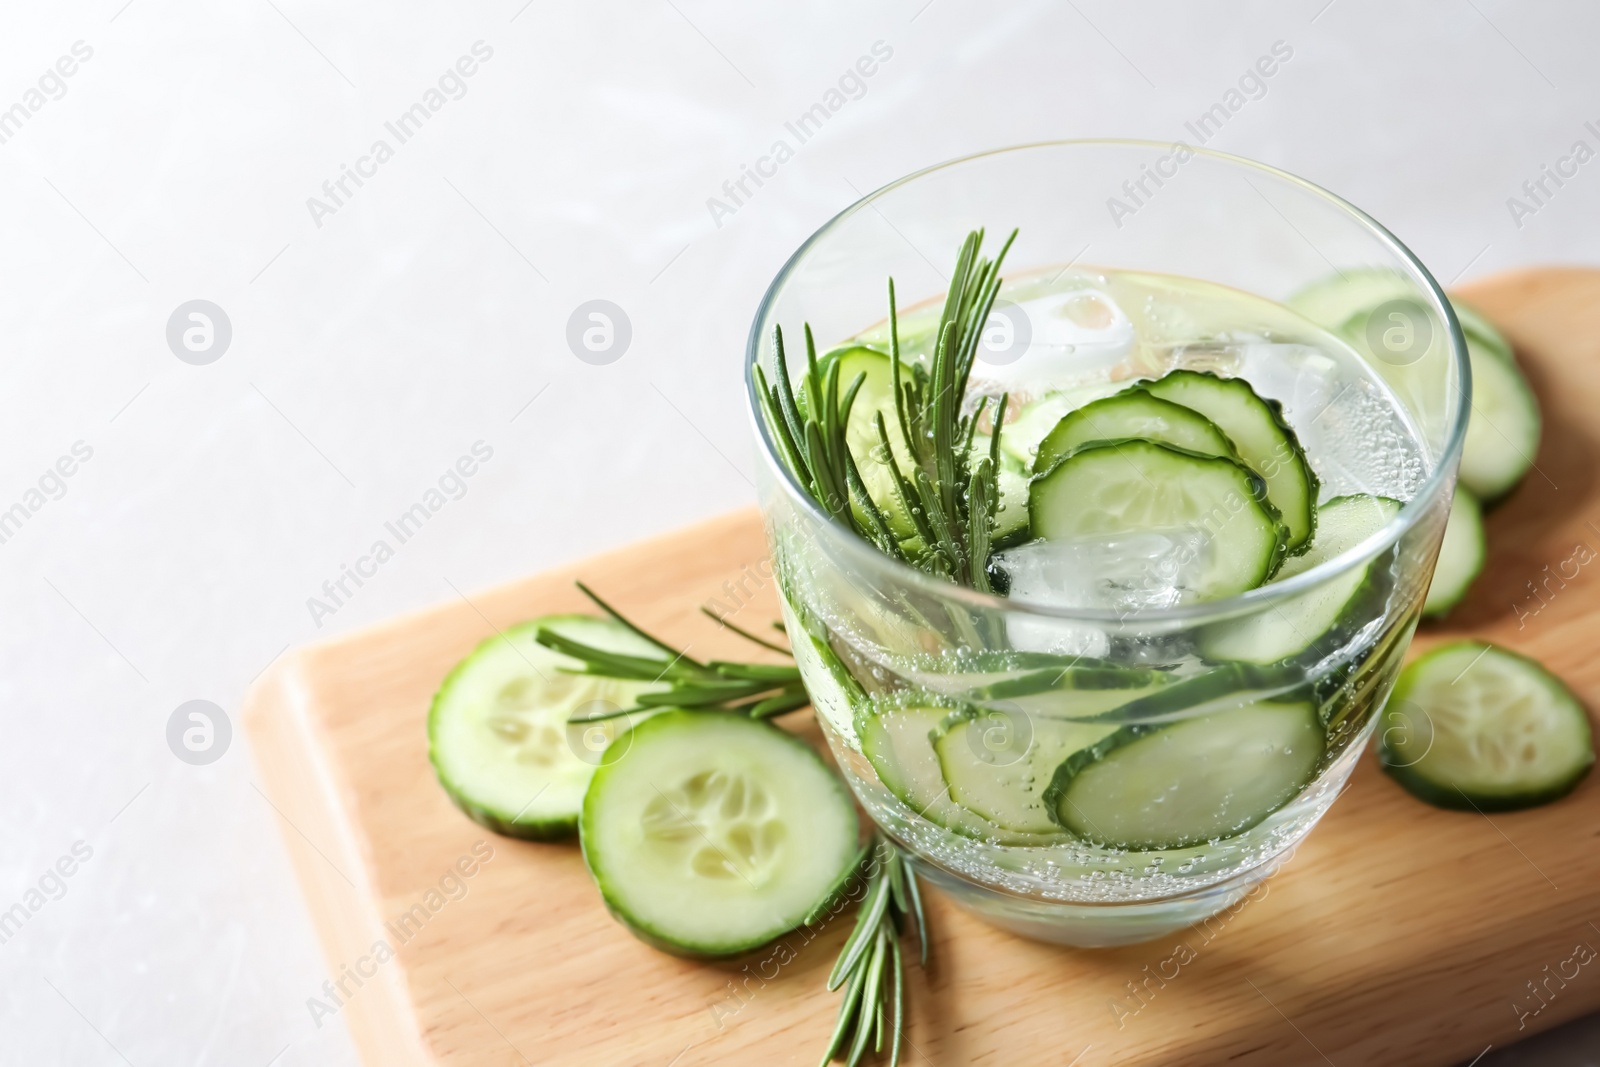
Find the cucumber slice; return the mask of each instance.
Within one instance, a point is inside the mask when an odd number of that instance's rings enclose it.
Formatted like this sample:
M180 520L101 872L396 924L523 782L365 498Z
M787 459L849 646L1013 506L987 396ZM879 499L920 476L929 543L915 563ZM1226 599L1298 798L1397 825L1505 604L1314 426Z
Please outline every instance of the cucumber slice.
M892 361L884 352L866 346L851 346L832 351L822 358L821 369L826 374L832 364L837 363L839 388L841 397L859 375L864 379L852 405L845 435L865 487L895 535L902 539L914 537L916 527L901 505L876 426L877 414L883 415L891 444L904 465L905 460L894 403ZM797 399L803 408L806 401L803 392Z
M1000 444L1001 453L1016 462L1021 469L1031 472L1035 471L1037 453L1042 442L1068 414L1093 402L1128 390L1127 386L1117 382L1095 380L1086 382L1050 389L1039 397L1019 398L1014 396L1008 406L1007 420Z
M856 728L863 752L886 788L911 810L931 822L961 836L997 844L1031 846L1051 844L1061 836L1057 827L1049 827L1049 835L1010 832L951 799L933 739L958 710L936 699L910 697L899 702L864 707L857 715Z
M1365 624L1380 615L1391 583L1392 552L1386 552L1364 567L1355 567L1304 593L1249 616L1208 626L1200 636L1201 651L1208 659L1241 661L1266 664L1289 660L1309 652L1313 661L1339 648ZM1354 494L1329 501L1318 509L1317 538L1308 552L1287 560L1274 581L1282 581L1353 549L1381 529L1400 512L1402 504L1388 498Z
M1542 421L1537 400L1515 364L1487 352L1481 345L1469 340L1468 345L1472 377L1472 403L1458 478L1460 483L1484 503L1491 503L1511 491L1531 467L1539 445Z
M1027 540L1029 535L1029 515L1028 508L1029 478L1026 472L1015 467L1007 460L1003 460L998 471L999 504L994 518L995 526L991 536L991 550L996 551L1017 545ZM1002 441L1006 434L1002 430Z
M1473 382L1472 406L1458 480L1485 504L1491 503L1511 490L1531 466L1539 444L1541 420L1538 402L1516 365L1510 344L1489 322L1465 305L1451 301L1467 344ZM1321 282L1299 293L1288 302L1308 318L1339 333L1367 352L1367 318L1385 301L1407 297L1421 301L1421 294L1409 281L1392 272L1372 270Z
M1324 753L1324 734L1314 705L1308 702L1279 703L1258 701L1228 710L1180 721L1168 726L1130 725L1068 758L1057 771L1043 798L1059 823L1077 835L1102 846L1142 851L1184 848L1236 835L1254 827L1293 798L1311 779Z
M1149 724L1171 722L1201 714L1229 709L1254 700L1281 699L1304 683L1305 672L1294 664L1259 665L1245 662L1229 662L1167 685L1152 688L1111 709L1088 716L1085 721L1126 724Z
M442 788L469 817L499 834L528 839L553 840L575 833L583 798L596 766L616 756L608 746L630 724L623 716L579 726L567 722L573 712L593 706L632 707L640 695L663 686L568 673L583 664L538 644L534 636L544 628L575 641L621 654L659 656L659 651L615 621L576 615L552 615L525 622L483 642L447 675L434 697L428 719L429 757Z
M1393 622L1372 644L1314 679L1310 686L1324 724L1330 751L1341 751L1379 713L1409 648L1417 625L1416 618L1402 618Z
M1072 720L1088 720L1148 695L1157 688L1170 683L1173 676L1162 670L1102 665L1081 665L1036 669L979 687L965 694L965 699L977 707L1019 712L1033 717Z
M863 380L852 406L845 437L865 487L896 537L904 541L913 555L923 550L911 517L906 513L876 427L877 416L882 413L891 446L903 472L910 469L895 409L892 360L886 353L870 347L855 345L834 350L823 357L821 368L826 373L831 363L838 363L841 396L859 375ZM1015 464L1002 463L998 476L1000 498L991 539L992 546L999 549L1027 539L1027 474ZM804 409L804 396L797 397Z
M1409 298L1423 304L1423 293L1414 283L1398 273L1381 269L1369 269L1332 276L1308 287L1288 300L1288 305L1319 325L1358 341L1365 337L1368 317L1373 309L1390 300ZM1476 342L1489 352L1508 361L1515 359L1511 347L1496 328L1470 306L1453 296L1450 301L1467 340Z
M1268 497L1261 477L1228 458L1203 456L1153 442L1134 440L1096 444L1079 449L1033 480L1029 503L1033 536L1053 540L1092 540L1120 534L1150 531L1200 535L1201 543L1171 582L1186 600L1216 599L1252 589L1271 575L1282 558L1286 531Z
M1424 617L1440 617L1447 614L1465 597L1471 585L1483 568L1486 556L1486 542L1480 506L1469 490L1458 487L1455 492L1441 546L1423 609Z
M674 954L705 958L729 957L748 952L797 927L816 906L828 899L854 864L859 828L856 812L846 788L811 747L782 729L746 717L670 710L646 720L623 735L627 756L597 770L583 803L580 837L585 861L610 911L642 939Z
M1021 833L1050 834L1060 830L1043 800L1043 792L1051 782L1054 771L1069 756L1096 743L1118 729L1113 725L1079 723L1033 716L1017 710L990 710L957 715L946 722L933 743L952 800L1004 829Z
M1022 650L1010 648L977 650L916 658L897 665L897 670L926 690L945 694L959 703L968 701L971 695L989 694L997 698L1034 693L1059 686L1088 690L1134 688L1163 681L1170 666L1129 667L1104 659L1083 655Z
M1475 343L1487 353L1510 362L1515 362L1514 352L1508 341L1487 319L1457 298L1451 297L1451 303L1468 343Z
M1491 644L1464 640L1436 648L1403 670L1385 709L1378 755L1386 771L1414 796L1436 806L1460 810L1507 811L1543 804L1565 795L1587 774L1594 760L1590 720L1582 704L1561 681L1531 659Z
M1314 323L1330 329L1337 329L1359 313L1363 314L1386 301L1408 297L1422 302L1424 293L1413 281L1398 272L1382 268L1346 270L1312 283L1289 298L1285 304Z
M1307 548L1313 535L1319 483L1295 434L1283 419L1280 403L1259 397L1244 379L1223 378L1209 372L1177 370L1142 386L1153 395L1195 410L1216 425L1234 445L1240 459L1266 481L1267 494L1288 529L1287 551L1293 555Z
M1139 438L1170 445L1203 455L1236 458L1231 442L1209 419L1192 409L1163 400L1137 387L1093 402L1064 416L1040 444L1033 467L1035 473L1045 473L1058 460L1086 443Z

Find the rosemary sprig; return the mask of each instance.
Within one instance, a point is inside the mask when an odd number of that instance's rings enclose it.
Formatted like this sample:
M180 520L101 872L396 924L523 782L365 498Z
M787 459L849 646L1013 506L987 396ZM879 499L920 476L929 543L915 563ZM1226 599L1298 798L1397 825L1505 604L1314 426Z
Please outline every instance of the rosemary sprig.
M848 1067L856 1067L870 1045L875 1053L883 1052L887 1029L890 1067L897 1067L904 1023L905 980L900 938L908 919L915 922L922 966L927 964L928 946L925 920L916 879L894 845L876 833L863 849L856 868L869 879L857 913L856 924L828 978L828 990L845 989L836 1025L820 1064L824 1066L833 1060L844 1060Z
M634 707L571 716L570 723L587 723L662 708L673 708L743 714L761 720L801 709L811 704L797 667L791 664L754 664L712 660L702 663L641 629L579 581L576 586L606 614L664 653L660 657L618 654L574 640L544 627L534 636L541 645L581 661L582 668L566 669L572 673L651 683L667 682L666 689L640 694ZM716 620L757 645L788 655L788 651L724 620Z
M860 1063L869 1046L879 1054L889 1040L889 1067L898 1066L904 1018L905 980L900 938L909 921L914 922L923 967L927 962L929 947L924 913L916 879L895 845L876 832L859 853L852 872L868 879L853 928L827 981L830 992L845 987L845 996L822 1063L843 1059L851 1067ZM662 652L662 656L634 656L607 652L541 627L535 636L540 644L578 660L584 665L573 673L637 681L668 681L666 690L642 695L636 707L570 718L569 722L590 722L663 707L749 715L758 719L771 718L810 705L798 668L789 664L756 664L695 660L639 627L580 581L576 586L607 615ZM788 655L789 651L701 608L705 614L756 645ZM835 894L802 921L805 926L815 924L832 908L839 895Z
M837 361L819 365L809 324L805 327L807 367L800 381L803 407L791 386L781 329L774 327L775 380L770 383L759 364L754 370L767 419L781 455L798 482L828 515L890 556L961 585L992 592L986 568L998 505L998 446L1007 400L1003 395L995 406L988 449L977 447L976 432L990 400L985 396L971 412L964 412L966 391L980 336L1000 287L999 268L1017 233L1013 231L993 261L980 257L984 231L971 231L961 246L941 316L931 367L901 358L894 284L889 280L889 313L895 425L891 428L879 411L874 422L895 503L910 518L922 547L913 551L897 537L864 484L845 436L851 411L864 378L859 374L840 396Z
M958 584L992 592L986 568L998 496L998 445L1008 397L1002 396L996 406L988 450L975 450L976 429L989 401L985 396L970 414L962 411L977 347L1000 286L999 269L1017 234L1013 231L993 261L981 258L984 230L969 232L959 253L941 316L931 368L902 360L893 279L889 280L890 342L896 419L912 470L908 477L902 470L881 417L878 422L880 441L901 497L910 504L910 514L924 516L923 535L929 548L927 569L943 573Z
M769 424L787 466L812 498L833 518L895 559L905 559L898 542L864 484L846 438L850 412L866 376L858 374L839 396L839 362L830 361L825 372L820 366L809 324L804 327L807 364L801 379L802 406L791 385L781 327L774 327L775 383L769 384L762 366L755 366L758 390L763 399Z

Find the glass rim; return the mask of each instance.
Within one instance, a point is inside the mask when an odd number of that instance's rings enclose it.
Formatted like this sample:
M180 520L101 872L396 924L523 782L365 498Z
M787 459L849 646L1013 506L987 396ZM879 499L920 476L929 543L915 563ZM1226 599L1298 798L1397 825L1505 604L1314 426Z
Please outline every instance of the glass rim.
M1096 148L1119 147L1169 151L1180 143L1127 138L1090 138L1037 141L973 153L924 167L869 192L838 212L808 237L784 263L762 297L749 333L744 369L749 410L763 459L792 503L804 514L824 526L862 566L878 569L927 594L963 603L975 609L1086 623L1168 623L1227 617L1267 607L1302 594L1369 560L1399 541L1419 520L1454 479L1464 441L1471 404L1471 374L1465 339L1450 301L1433 275L1401 240L1369 214L1338 195L1285 170L1241 156L1185 145L1192 153L1264 174L1310 193L1337 208L1363 226L1413 272L1447 325L1451 355L1461 383L1441 455L1418 491L1383 528L1341 554L1282 581L1268 583L1226 598L1163 608L1127 611L1071 607L1017 600L951 583L892 558L830 517L798 483L779 455L766 420L754 373L760 359L764 325L781 290L811 250L840 225L891 192L931 174L982 159L1042 148Z

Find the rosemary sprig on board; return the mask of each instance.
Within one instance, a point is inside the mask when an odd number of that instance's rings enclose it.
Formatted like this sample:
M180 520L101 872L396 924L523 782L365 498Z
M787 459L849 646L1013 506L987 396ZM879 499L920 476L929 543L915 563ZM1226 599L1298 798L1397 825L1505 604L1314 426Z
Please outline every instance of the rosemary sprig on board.
M822 1067L835 1060L844 1060L848 1067L856 1067L869 1048L880 1054L889 1043L889 1067L897 1067L904 1024L905 979L900 937L908 919L915 922L922 966L926 966L929 948L922 905L916 879L894 845L876 833L863 849L856 869L868 877L868 887L859 905L855 926L828 978L828 990L844 989L837 1022L821 1062Z
M926 965L929 945L918 882L895 845L876 832L859 853L854 871L868 879L853 928L828 979L827 989L845 991L837 1022L821 1063L844 1059L849 1067L857 1067L870 1046L875 1055L889 1043L889 1067L897 1067L904 1021L905 979L900 937L909 920L915 923L922 965ZM661 657L613 654L542 628L536 635L538 643L583 663L574 673L626 680L670 683L666 690L642 695L635 707L570 718L569 722L584 723L663 708L679 708L771 718L811 704L796 666L695 660L639 627L581 582L574 584L607 615L662 652ZM755 644L787 655L791 652L701 608L705 614ZM805 919L803 925L815 924L833 904L836 894Z
M635 707L571 716L570 723L586 723L663 708L673 708L743 714L761 720L801 709L811 704L797 667L791 664L753 664L713 660L702 663L644 631L579 581L577 587L605 613L663 653L660 657L617 654L576 641L548 629L540 629L535 638L541 645L580 661L584 666L570 672L633 681L669 683L666 689L639 695ZM790 652L706 611L707 615L753 643L788 656Z
M980 257L984 231L971 231L961 246L940 320L935 350L929 366L901 359L894 285L889 281L890 354L893 375L894 425L890 426L879 411L873 420L896 504L914 525L920 548L911 548L894 535L880 507L867 490L845 436L852 410L865 376L860 374L840 392L838 361L818 361L810 328L805 328L807 362L798 399L791 385L781 329L774 328L775 380L770 383L759 364L754 370L768 423L784 461L798 482L828 515L891 556L956 583L987 592L992 591L986 567L998 505L998 446L1007 400L1003 395L995 405L987 449L977 443L977 429L990 401L985 396L971 413L962 410L978 343L1000 286L999 268L1015 237L1014 230L993 261Z

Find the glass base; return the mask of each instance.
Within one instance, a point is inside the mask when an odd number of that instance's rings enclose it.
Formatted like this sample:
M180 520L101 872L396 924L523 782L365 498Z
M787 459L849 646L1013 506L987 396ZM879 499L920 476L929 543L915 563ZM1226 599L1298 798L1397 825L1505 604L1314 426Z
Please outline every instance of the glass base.
M1257 888L1292 856L1292 851L1263 865L1242 872L1225 881L1178 896L1151 901L1091 904L1042 900L999 891L962 878L910 852L906 856L919 877L948 894L960 907L989 923L1029 939L1081 947L1111 947L1149 941L1210 920L1225 911L1237 911L1248 899L1258 899Z

